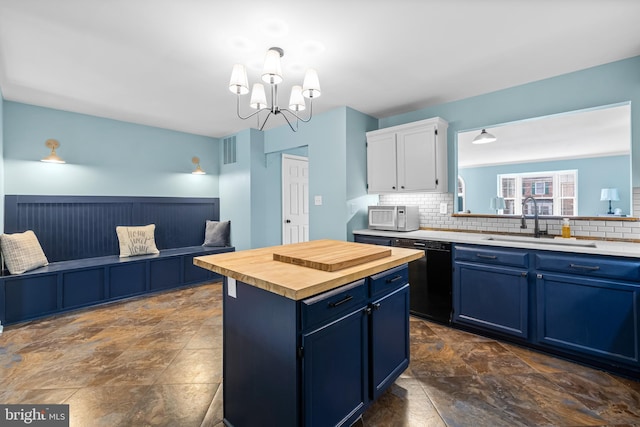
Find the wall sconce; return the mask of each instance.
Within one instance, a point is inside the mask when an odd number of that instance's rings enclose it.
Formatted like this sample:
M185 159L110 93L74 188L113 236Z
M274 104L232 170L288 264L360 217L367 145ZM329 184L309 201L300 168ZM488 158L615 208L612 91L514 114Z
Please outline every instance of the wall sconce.
M202 170L202 169L199 163L200 161L199 157L193 157L192 159L192 163L196 165L196 169L191 173L197 175L202 175L206 174L206 172Z
M506 205L505 204L505 199L502 197L494 197L490 198L490 209L495 210L497 215L499 210L501 210L505 209Z
M610 215L614 214L613 209L612 211L611 201L620 201L619 196L618 189L616 188L603 188L602 190L601 188L601 193L600 200L603 201L609 201L609 209L607 213L608 214Z
M45 146L51 149L51 153L46 157L40 160L43 162L63 164L66 162L58 156L55 150L60 147L60 142L54 139L49 139L45 142Z

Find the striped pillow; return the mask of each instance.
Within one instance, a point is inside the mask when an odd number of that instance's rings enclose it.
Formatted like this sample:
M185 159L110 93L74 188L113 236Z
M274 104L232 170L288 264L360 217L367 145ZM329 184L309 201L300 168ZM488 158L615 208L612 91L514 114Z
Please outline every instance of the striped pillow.
M35 234L31 229L22 233L8 234L2 234L0 237L0 245L5 264L11 274L20 274L39 267L48 265L48 261Z

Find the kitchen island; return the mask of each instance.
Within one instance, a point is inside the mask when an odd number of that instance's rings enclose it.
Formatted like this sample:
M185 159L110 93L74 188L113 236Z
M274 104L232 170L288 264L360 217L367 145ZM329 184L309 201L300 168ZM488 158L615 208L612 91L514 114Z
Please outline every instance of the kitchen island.
M422 251L400 248L373 249L371 245L329 240L309 242L194 258L194 264L223 275L223 340L224 420L226 425L238 427L259 425L302 426L350 425L407 368L409 361L409 301L407 263L422 256Z

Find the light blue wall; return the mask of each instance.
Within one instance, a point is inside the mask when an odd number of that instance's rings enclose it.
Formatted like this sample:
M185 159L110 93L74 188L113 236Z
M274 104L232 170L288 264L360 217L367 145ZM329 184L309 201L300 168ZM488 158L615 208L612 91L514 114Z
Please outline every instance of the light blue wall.
M310 239L332 239L343 240L352 239L351 232L354 225L350 225L353 217L359 218L354 224L359 228L363 228L362 209L356 209L355 214L350 213L352 205L359 207L358 203L366 203L359 199L366 194L366 161L365 132L377 128L377 120L347 107L341 107L313 117L310 123L301 124L298 132L292 132L287 125L265 131L265 149L270 167L276 163L270 156L276 152L278 156L284 151L308 147L310 187ZM270 218L276 219L280 222L282 205L279 179L276 187L272 181L268 207ZM278 234L274 231L269 236L268 245L281 244L281 229L276 227ZM314 196L322 196L322 205L318 206L314 204ZM277 224L272 219L270 225Z
M281 151L277 151L265 154L267 174L265 178L266 187L265 192L267 200L266 208L261 215L265 221L263 246L270 246L277 245L282 243L282 228L283 224L282 207L282 154L288 154L305 157L308 157L308 145L303 147L293 148Z
M491 93L431 107L391 117L380 119L380 127L386 127L438 116L448 121L449 191L453 192L455 188L455 172L456 159L455 150L456 132L529 118L623 102L631 100L632 146L632 178L634 187L640 185L640 107L640 56L631 58Z
M466 207L471 213L484 214L495 214L495 211L489 210L489 199L495 196L497 191L497 174L520 173L539 171L566 170L578 169L578 216L595 216L605 213L609 205L600 201L600 188L618 188L621 200L613 203L614 207L622 208L624 214L630 214L631 201L629 196L631 192L628 174L620 174L615 171L629 170L629 156L610 156L606 157L504 165L460 169L459 174L465 180L467 199Z
M309 123L301 124L298 132L294 132L286 125L266 131L265 136L265 149L267 153L305 146L308 146L309 168L309 187L310 199L309 214L310 240L322 239L327 238L341 240L346 240L346 211L345 207L346 195L346 107L341 107L313 117ZM321 195L324 203L320 206L315 206L313 200L316 195ZM270 205L271 209L281 209L281 198Z
M365 132L378 129L378 120L347 107L347 139L346 143L347 157L347 240L353 241L353 230L364 229L368 227L367 214L367 207L378 203L379 199L378 195L368 195L366 187L367 182L366 137Z
M231 243L238 250L251 248L251 219L252 215L251 196L251 163L252 159L251 148L251 140L253 132L250 128L235 135L236 141L236 163L220 164L219 193L221 201L220 214L220 220L231 220ZM221 142L220 153L222 153L223 145Z
M218 180L219 170L218 139L85 115L13 102L4 102L4 136L5 194L75 195L165 196L188 197L218 197ZM58 139L62 145L56 152L68 163L63 165L42 163L38 161L49 153L44 142L50 138ZM189 173L195 168L191 161L193 156L198 156L207 175L193 175Z

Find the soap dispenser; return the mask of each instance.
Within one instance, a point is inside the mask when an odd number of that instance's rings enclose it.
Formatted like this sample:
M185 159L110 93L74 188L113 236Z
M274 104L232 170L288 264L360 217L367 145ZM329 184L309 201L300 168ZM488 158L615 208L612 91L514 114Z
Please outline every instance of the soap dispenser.
M563 218L563 220L561 232L563 238L570 238L571 234L570 224L569 222L569 218Z

